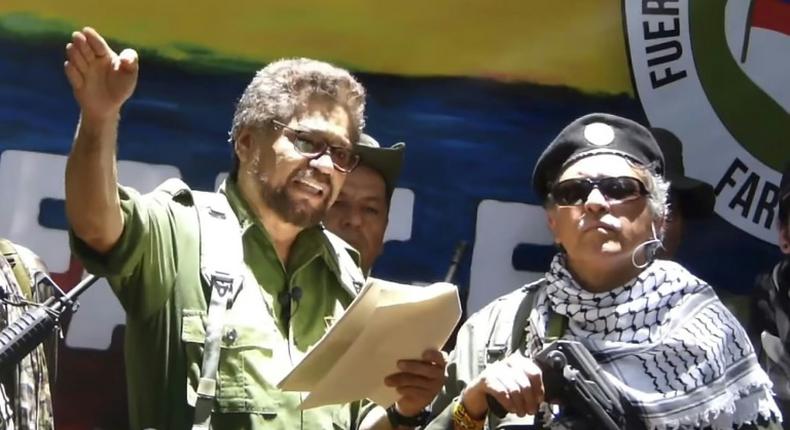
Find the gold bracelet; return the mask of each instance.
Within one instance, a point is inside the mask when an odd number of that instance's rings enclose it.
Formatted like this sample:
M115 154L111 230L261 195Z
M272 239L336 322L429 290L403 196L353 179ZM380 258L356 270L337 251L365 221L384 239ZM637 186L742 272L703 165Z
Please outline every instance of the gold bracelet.
M471 417L460 399L456 401L456 402L453 408L452 418L457 428L464 430L482 430L486 419L479 420Z

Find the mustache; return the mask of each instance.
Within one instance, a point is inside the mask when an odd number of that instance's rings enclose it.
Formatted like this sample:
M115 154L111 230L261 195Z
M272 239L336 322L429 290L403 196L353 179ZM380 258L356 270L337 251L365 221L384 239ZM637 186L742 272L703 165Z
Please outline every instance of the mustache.
M295 170L291 175L288 180L288 182L303 179L309 179L327 186L329 190L329 194L331 195L333 191L333 187L332 183L328 174L323 173L316 169L311 167L306 167L306 168Z

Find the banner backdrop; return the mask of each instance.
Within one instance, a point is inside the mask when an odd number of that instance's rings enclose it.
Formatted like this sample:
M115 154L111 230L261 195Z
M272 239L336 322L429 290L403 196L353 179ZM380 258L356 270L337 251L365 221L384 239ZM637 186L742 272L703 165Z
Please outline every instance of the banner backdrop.
M112 6L87 0L52 3L3 0L0 13L0 235L31 247L47 262L56 279L66 290L76 284L84 272L69 252L64 211L63 173L79 112L63 73L64 47L72 30L90 24L109 38L114 48L135 47L141 55L140 82L122 114L118 152L120 181L146 192L168 177L181 177L195 189L213 190L231 163L227 137L235 102L256 69L276 57L304 55L337 63L354 71L369 91L367 131L385 145L407 142L405 168L394 199L385 250L373 272L381 278L418 283L442 280L459 241L470 243L456 280L462 290L468 313L541 274L555 251L540 205L530 186L531 169L543 148L572 119L593 111L610 112L673 131L683 142L687 173L717 187L716 215L711 220L690 222L678 260L727 296L749 294L755 275L777 260L775 217L780 166L790 159L789 101L790 49L787 24L788 2L781 0L728 1L717 0L592 2L585 0L564 2L561 9L531 2L377 2L341 1L328 3L239 1L232 4L144 0ZM55 401L59 429L126 428L123 362L123 310L103 280L84 294L62 345Z

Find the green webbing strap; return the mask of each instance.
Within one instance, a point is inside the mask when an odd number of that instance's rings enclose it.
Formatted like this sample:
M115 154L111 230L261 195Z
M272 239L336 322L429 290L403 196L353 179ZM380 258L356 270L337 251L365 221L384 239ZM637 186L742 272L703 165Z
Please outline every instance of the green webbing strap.
M12 267L12 270L25 299L30 300L32 299L32 282L26 267L21 257L12 243L6 239L0 239L0 252Z
M224 194L218 193L192 192L193 197L198 213L200 228L200 247L201 273L207 283L211 288L210 301L208 307L201 374L195 396L188 395L188 401L194 408L193 430L207 430L211 428L211 416L217 389L217 376L226 311L232 306L233 299L242 286L243 270L244 264L240 225Z
M549 310L549 318L547 330L547 334L546 338L547 342L551 342L560 339L565 333L568 327L569 322L567 317Z

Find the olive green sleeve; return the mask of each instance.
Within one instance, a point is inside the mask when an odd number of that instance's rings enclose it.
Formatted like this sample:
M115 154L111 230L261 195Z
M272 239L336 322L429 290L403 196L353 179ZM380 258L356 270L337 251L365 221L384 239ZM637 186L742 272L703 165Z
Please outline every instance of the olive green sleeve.
M88 272L108 279L112 288L129 316L144 318L152 314L162 307L169 296L176 277L176 251L174 204L171 196L165 193L153 193L141 196L135 189L119 186L118 190L124 221L124 228L118 241L111 250L104 254L99 254L74 235L73 231L69 232L72 250L81 261Z

